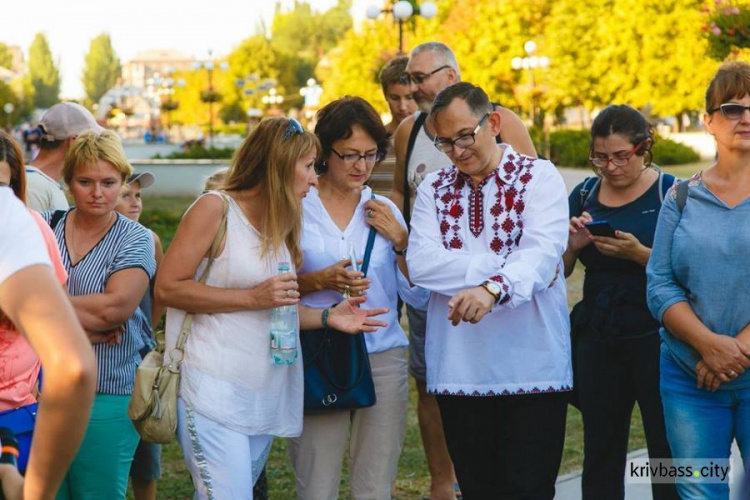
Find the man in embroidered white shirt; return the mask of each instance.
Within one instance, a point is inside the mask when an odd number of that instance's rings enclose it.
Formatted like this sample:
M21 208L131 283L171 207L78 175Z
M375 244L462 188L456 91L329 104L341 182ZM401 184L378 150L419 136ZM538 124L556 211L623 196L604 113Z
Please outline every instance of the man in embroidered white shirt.
M437 395L450 455L465 499L510 498L552 499L563 446L568 393L572 387L568 315L564 280L559 268L567 240L568 226L567 192L561 177L551 162L519 154L508 145L494 143L502 120L482 89L466 82L450 86L437 95L429 117L436 132L435 145L451 159L453 166L431 174L420 184L414 209L407 259L412 282L432 292L427 316L426 355L428 391Z

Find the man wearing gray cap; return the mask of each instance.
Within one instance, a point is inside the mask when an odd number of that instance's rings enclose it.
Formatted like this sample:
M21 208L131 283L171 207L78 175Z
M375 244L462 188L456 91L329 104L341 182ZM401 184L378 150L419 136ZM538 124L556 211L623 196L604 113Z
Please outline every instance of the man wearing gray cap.
M73 139L82 132L90 129L99 132L105 130L96 121L92 114L84 107L76 103L70 102L64 102L53 105L42 117L39 126L41 132L40 151L33 164L26 166L26 201L29 208L39 211L66 210L69 206L63 190L59 183L63 166L63 161Z

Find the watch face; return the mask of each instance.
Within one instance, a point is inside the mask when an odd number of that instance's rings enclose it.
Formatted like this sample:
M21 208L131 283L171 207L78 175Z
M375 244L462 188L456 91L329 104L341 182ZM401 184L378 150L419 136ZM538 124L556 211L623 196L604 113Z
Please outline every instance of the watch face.
M494 293L499 295L500 294L502 290L499 284L491 281L487 283L488 288Z

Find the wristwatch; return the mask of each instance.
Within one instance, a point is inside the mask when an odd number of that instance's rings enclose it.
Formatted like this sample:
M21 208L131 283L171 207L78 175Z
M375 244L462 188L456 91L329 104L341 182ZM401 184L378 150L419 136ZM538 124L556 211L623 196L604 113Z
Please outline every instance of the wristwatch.
M498 283L491 281L487 280L481 284L484 289L494 297L496 303L500 300L502 292L502 288Z
M406 246L401 250L397 250L394 245L392 248L395 254L401 256L407 255L406 254L408 246L407 248Z

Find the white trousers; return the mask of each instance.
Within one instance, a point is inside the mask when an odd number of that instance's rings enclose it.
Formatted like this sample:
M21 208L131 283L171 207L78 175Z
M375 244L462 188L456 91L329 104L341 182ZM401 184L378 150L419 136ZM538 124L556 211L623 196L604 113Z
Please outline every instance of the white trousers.
M268 435L250 436L230 429L187 408L183 398L178 398L178 416L177 437L196 492L194 496L195 500L253 499L253 486L260 474L270 451L273 436Z
M288 440L290 455L296 474L298 500L335 500L339 498L339 487L343 462L350 430L349 449L349 465L351 498L355 500L390 500L391 487L396 475L398 463L405 435L408 398L408 385L406 348L396 348L369 355L377 401L373 407L351 411L334 411L325 414L305 415L302 436Z

